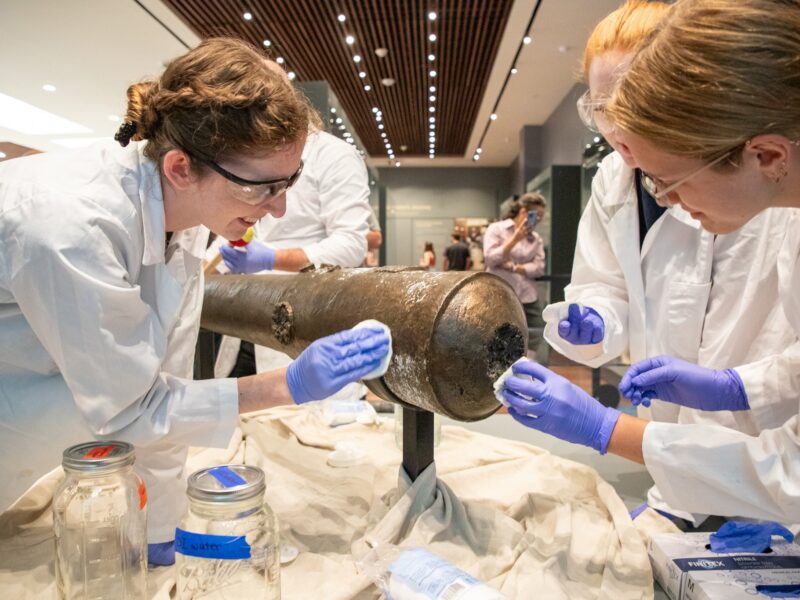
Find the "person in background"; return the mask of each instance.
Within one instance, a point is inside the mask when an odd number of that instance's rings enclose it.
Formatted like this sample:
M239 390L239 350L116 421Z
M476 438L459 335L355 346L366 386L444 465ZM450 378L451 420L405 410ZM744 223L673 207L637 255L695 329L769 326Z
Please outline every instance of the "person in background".
M367 253L362 265L365 267L377 267L379 264L378 252L383 242L380 224L375 212L371 208L370 213L369 230L367 234Z
M443 259L443 271L468 271L472 268L472 263L468 246L463 241L461 235L454 233L451 237L452 244L446 248Z
M261 52L242 41L211 38L169 63L160 78L129 87L127 113L115 139L73 152L45 154L8 161L0 165L0 457L0 512L59 462L64 448L91 439L118 439L136 446L135 469L148 487L148 560L154 564L174 563L174 533L185 508L185 462L189 445L226 447L238 424L238 413L322 398L371 372L388 352L389 338L379 330L349 330L316 341L288 368L239 379L191 380L203 295L202 261L210 229L229 239L240 239L250 225L269 214L277 218L286 211L285 191L295 183L302 168L301 154L309 129L319 121L305 99L265 66Z
M535 230L535 226L544 215L547 203L539 193L527 193L512 203L506 219L489 225L484 235L484 254L487 271L501 277L511 285L523 306L530 334L529 348L535 351L542 340L542 330L544 323L535 280L545 273L545 258L544 245L541 237Z
M419 262L419 266L424 268L428 270L434 270L436 262L436 258L434 248L432 242L426 241L424 245L424 250Z
M800 53L800 3L759 0L683 0L677 3L645 46L637 54L603 110L613 135L641 172L642 185L661 205L679 204L709 232L721 236L736 231L772 207L790 207L778 257L778 291L740 290L744 295L768 304L776 294L796 336L800 333L800 151L800 79L796 61ZM603 406L567 381L532 363L520 363L514 370L521 376L507 379L509 411L520 422L574 443L579 443L644 463L669 505L689 512L772 520L788 523L800 523L800 424L797 389L799 344L793 344L778 362L767 355L754 364L761 369L750 388L734 363L708 368L669 356L651 357L632 366L619 384L622 393L638 404L655 399L712 413L755 411L759 396L771 397L794 393L794 414L782 425L752 433L708 423L647 422ZM750 326L750 313L728 315L729 331ZM697 310L693 304L684 304L683 311Z

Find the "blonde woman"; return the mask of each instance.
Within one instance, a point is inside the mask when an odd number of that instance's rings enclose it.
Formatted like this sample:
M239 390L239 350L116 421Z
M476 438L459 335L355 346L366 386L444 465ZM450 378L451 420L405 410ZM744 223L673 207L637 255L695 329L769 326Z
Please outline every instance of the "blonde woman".
M726 341L749 331L755 341L787 329L782 312L791 320L800 319L800 312L784 301L777 311L763 313L764 306L774 306L780 290L787 288L786 257L776 267L752 258L714 253L712 302L686 300L678 306L686 316L706 314L697 361L703 357L706 344L717 357L711 370L671 358L654 357L634 366L620 387L637 402L658 398L680 408L680 421L698 424L649 423L605 408L565 380L536 365L519 365L517 372L533 377L533 381L513 377L507 391L514 415L525 424L569 440L645 462L669 507L687 512L795 520L800 516L800 483L782 485L782 479L793 475L789 461L799 458L795 429L759 431L787 412L799 388L798 347L792 345L776 356L760 346L726 348ZM751 221L736 233L752 245L771 244L793 261L791 242L795 234L792 211L782 213L787 225L772 233L752 226L775 209L756 216L763 208L798 205L761 187L769 180L763 175L728 183L716 169L725 169L729 180L735 175L720 156L766 129L780 127L800 139L800 117L774 103L775 98L799 99L796 36L800 7L790 2L794 20L782 22L775 18L775 2L710 2L685 0L676 7L652 45L641 51L622 83L617 102L606 114L603 101L593 111L630 164L640 168L639 183L656 200L681 198L680 207L713 233L726 234ZM730 277L737 269L749 273L746 285L713 302L718 279ZM744 416L752 417L760 430L734 431L729 419ZM677 244L665 264L691 270ZM708 337L711 317L717 318L717 338ZM775 454L778 447L790 449L783 461ZM615 130L607 116L623 122ZM783 146L797 158L795 145ZM756 83L744 83L757 70ZM776 65L756 64L768 57ZM688 157L677 153L691 147ZM739 359L754 361L742 367ZM713 425L717 419L729 428Z
M172 61L159 79L130 86L126 119L115 139L77 152L47 154L4 162L0 167L0 389L1 511L59 462L63 448L90 439L120 439L136 445L136 468L148 487L148 556L150 563L169 564L174 561L174 531L185 505L185 461L189 445L226 447L238 422L238 413L322 398L368 373L389 350L385 333L347 331L314 342L289 368L240 379L192 381L192 363L199 326L203 284L201 264L210 230L229 239L239 239L250 225L267 214L281 218L286 208L285 193L302 171L301 153L309 127L318 120L304 99L266 65L260 52L240 41L213 38Z

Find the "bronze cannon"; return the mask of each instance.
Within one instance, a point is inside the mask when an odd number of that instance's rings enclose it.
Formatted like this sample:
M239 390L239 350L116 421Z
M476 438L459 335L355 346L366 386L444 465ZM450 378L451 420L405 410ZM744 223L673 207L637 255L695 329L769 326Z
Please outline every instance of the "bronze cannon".
M527 347L527 328L523 309L511 287L498 277L484 272L431 272L405 267L385 267L374 269L319 269L291 275L225 275L207 277L202 316L203 328L269 347L295 357L316 339L353 326L366 319L377 319L390 326L393 338L393 356L387 373L381 378L364 382L374 393L385 400L438 413L463 421L480 420L493 414L499 407L492 388L494 380L524 354Z

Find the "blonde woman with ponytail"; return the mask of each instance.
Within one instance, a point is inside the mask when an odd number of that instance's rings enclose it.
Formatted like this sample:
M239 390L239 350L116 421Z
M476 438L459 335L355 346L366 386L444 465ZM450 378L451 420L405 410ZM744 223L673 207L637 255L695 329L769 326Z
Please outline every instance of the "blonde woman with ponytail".
M800 352L796 352L798 335L789 324L780 301L778 259L793 211L777 207L763 212L737 230L730 228L718 235L703 230L699 222L681 205L658 207L628 136L610 121L606 108L615 84L625 74L639 47L675 9L660 3L629 1L599 24L590 37L584 56L584 74L590 89L578 105L585 122L603 134L617 152L605 159L593 183L593 194L581 221L571 283L565 291L566 302L546 308L546 338L555 348L574 359L597 367L628 349L632 360L660 366L665 373L692 362L707 368L693 372L692 394L681 389L682 402L671 402L676 393L633 397L636 403L650 404L651 427L662 432L692 426L718 431L717 425L751 436L780 425L797 412L797 399L800 394ZM624 451L641 460L643 421L600 407L571 384L539 368L533 375L546 384L518 392L551 402L543 418L528 419L530 405L523 400L518 406L518 420L531 427L612 452ZM737 515L713 502L696 505L685 500L694 494L692 485L676 485L675 471L690 479L697 463L690 457L708 446L707 436L687 437L681 453L663 452L660 466L652 466L657 486L648 493L648 505L698 524L707 514ZM640 105L656 114L670 113L672 94L694 100L696 109L707 105L707 100L690 87L643 100ZM655 71L673 74L677 88L686 80L682 60L661 55ZM625 80L657 90L643 69ZM558 400L571 400L571 407L583 406L583 411L561 411ZM576 436L573 425L595 423ZM709 389L725 393L725 405L716 401L722 394L706 394ZM697 30L697 36L712 42L703 30ZM720 106L703 109L721 115ZM622 391L632 394L627 378ZM602 339L595 339L598 325L602 328ZM684 43L674 37L672 49ZM682 111L675 108L673 116L679 120Z
M201 264L210 230L229 239L240 239L251 224L268 214L279 219L285 212L285 194L302 170L301 154L307 133L318 120L306 100L249 45L230 39L211 39L171 62L158 80L134 85L128 90L128 111L115 140L70 153L46 154L4 162L0 167L0 453L0 512L60 461L61 452L70 445L92 439L119 439L136 445L136 468L148 487L148 560L154 564L174 562L174 530L184 508L185 464L188 445L226 447L238 422L238 413L325 397L374 369L389 348L384 332L347 331L314 342L289 368L240 379L192 381L193 358L202 301ZM338 357L351 355L345 366Z

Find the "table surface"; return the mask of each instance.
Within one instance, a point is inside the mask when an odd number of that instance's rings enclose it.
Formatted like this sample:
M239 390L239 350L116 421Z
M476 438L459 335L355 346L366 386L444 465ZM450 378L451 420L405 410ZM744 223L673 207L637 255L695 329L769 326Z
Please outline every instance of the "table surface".
M568 443L543 433L529 429L517 423L507 414L496 414L482 421L467 423L455 421L447 418L442 418L443 424L461 426L470 430L512 440L525 442L544 449L554 454L592 467L609 483L614 487L621 498L629 509L638 508L646 499L646 493L653 481L644 466L609 454L602 456L594 450L584 446ZM655 600L668 600L668 597L659 584L654 582Z

